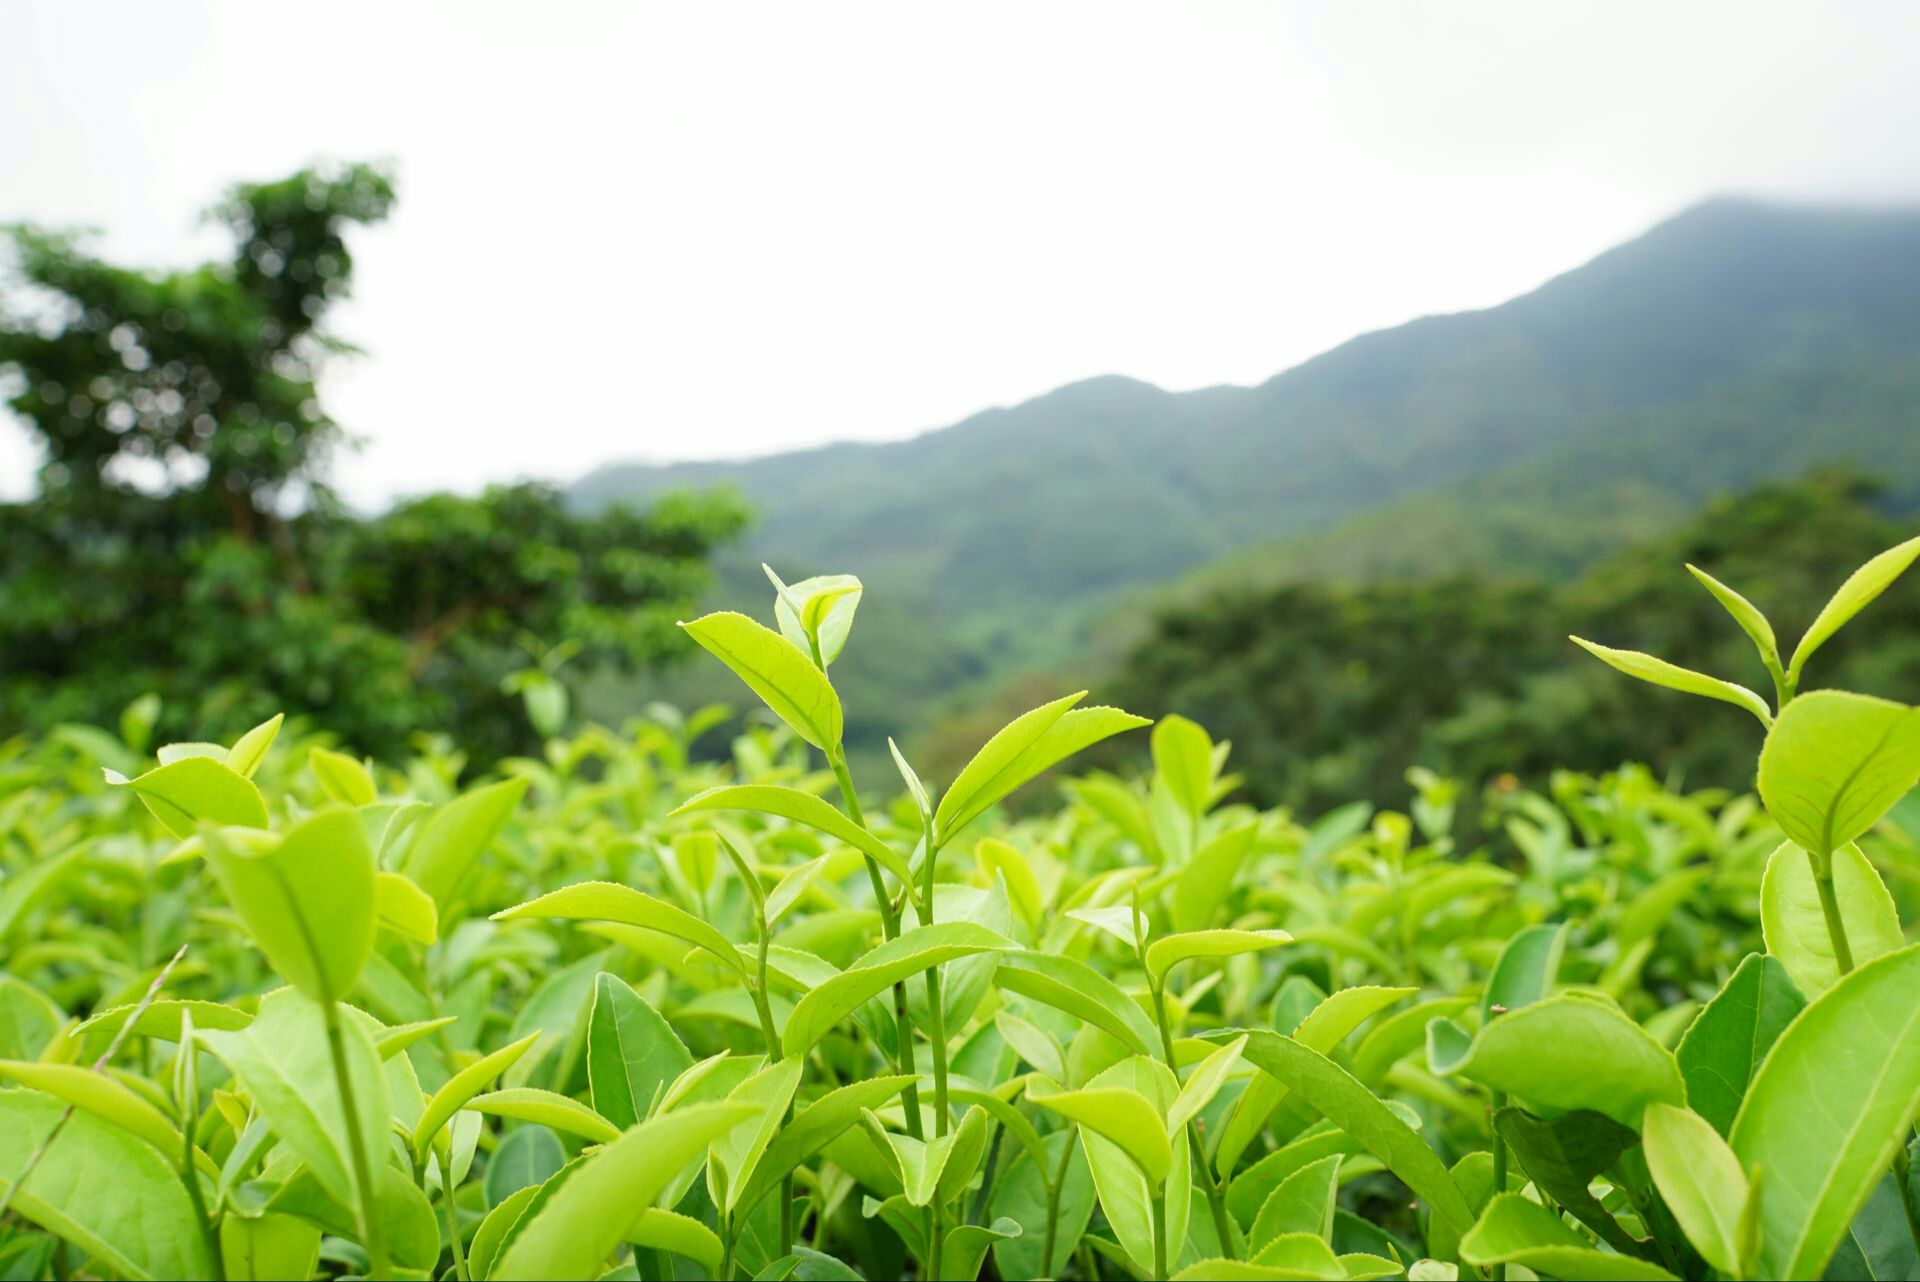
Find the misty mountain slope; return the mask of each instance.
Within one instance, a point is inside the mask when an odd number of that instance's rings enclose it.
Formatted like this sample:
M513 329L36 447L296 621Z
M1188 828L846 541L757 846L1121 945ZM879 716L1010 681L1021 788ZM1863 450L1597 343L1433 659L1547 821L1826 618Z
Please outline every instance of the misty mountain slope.
M744 568L764 557L793 574L850 571L903 611L900 625L941 628L950 661L935 665L947 690L961 673L988 676L1082 652L1086 622L1205 566L1198 581L1305 574L1415 573L1470 564L1490 571L1559 572L1680 517L1702 495L1833 461L1886 476L1900 495L1920 490L1920 211L1817 208L1723 199L1703 203L1521 297L1487 310L1431 317L1357 338L1257 385L1172 393L1121 377L1096 378L899 443L838 445L742 462L603 466L574 489L586 504L720 482L738 486L763 514L744 547L728 562L718 601L762 611L761 589ZM897 708L931 694L898 690Z

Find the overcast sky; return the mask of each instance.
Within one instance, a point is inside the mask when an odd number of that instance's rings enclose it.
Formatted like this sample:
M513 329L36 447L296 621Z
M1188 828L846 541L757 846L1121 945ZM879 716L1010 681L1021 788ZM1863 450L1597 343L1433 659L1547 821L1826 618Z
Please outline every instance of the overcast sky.
M0 11L0 218L98 226L109 256L164 266L225 251L195 215L228 182L279 176L316 157L391 158L401 182L397 216L356 239L357 293L333 327L370 354L326 376L325 403L366 444L336 478L356 501L528 475L567 480L607 459L744 456L845 438L900 438L1097 373L1122 372L1172 388L1256 381L1357 333L1429 313L1495 304L1716 191L1882 201L1920 196L1920 4L1411 2L949 4L332 3L324 6L50 1ZM21 430L0 425L0 492L22 493L33 465Z

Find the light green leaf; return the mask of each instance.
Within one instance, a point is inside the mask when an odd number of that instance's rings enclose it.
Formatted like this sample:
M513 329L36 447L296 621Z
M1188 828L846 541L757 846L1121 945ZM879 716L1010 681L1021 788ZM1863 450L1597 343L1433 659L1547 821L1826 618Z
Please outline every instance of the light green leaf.
M1053 1036L1032 1023L1006 1010L995 1012L994 1024L1002 1039L1022 1059L1048 1078L1058 1082L1067 1081L1064 1051Z
M1176 931L1195 931L1209 925L1230 893L1239 869L1253 848L1261 826L1257 820L1231 829L1212 839L1196 851L1177 877L1171 908L1173 925Z
M256 1020L240 1031L196 1030L197 1039L224 1062L287 1148L301 1157L325 1191L344 1206L356 1205L347 1127L354 1124L370 1145L388 1132L388 1083L363 1017L340 1019L341 1044L352 1090L354 1113L351 1124L340 1097L321 1006L296 990L283 987L263 997Z
M528 779L521 777L471 789L427 815L408 852L404 871L434 899L443 917L447 912L468 871L493 842L518 805L528 786Z
M1499 1264L1516 1264L1549 1276L1575 1282L1672 1282L1673 1275L1651 1263L1599 1250L1548 1209L1515 1193L1502 1193L1491 1200L1481 1218L1459 1242L1462 1260L1484 1268Z
M468 1250L469 1276L476 1280L490 1278L493 1263L500 1249L529 1206L542 1191L542 1184L553 1176L551 1172L541 1182L525 1185L495 1202L475 1232ZM509 1136L509 1140L526 1131L521 1131Z
M927 969L959 958L1013 947L1010 940L970 922L947 922L924 926L906 932L866 953L857 964L808 992L797 1004L781 1039L788 1056L804 1057L821 1037L865 1002L897 982Z
M1565 925L1542 924L1526 928L1512 937L1502 951L1487 984L1481 1005L1483 1021L1489 1018L1492 1007L1497 1005L1510 1012L1540 1001L1550 994L1558 975L1565 937Z
M1838 980L1840 973L1809 854L1789 841L1774 850L1763 877L1760 903L1763 934L1768 951L1781 962L1801 993L1814 998ZM1896 906L1881 877L1855 844L1848 844L1834 851L1829 861L1837 903L1853 962L1857 964L1894 951L1904 943Z
M694 1261L710 1274L718 1274L724 1249L720 1238L702 1222L685 1215L657 1207L648 1207L627 1230L626 1241L635 1247L664 1251L683 1256Z
M1092 745L1120 733L1149 724L1148 720L1112 707L1099 706L1073 709L1061 716L1049 728L1019 753L993 782L992 795L981 794L963 810L957 809L944 825L936 824L936 848L943 846L1000 799L1041 774Z
M167 830L182 839L192 836L201 823L263 829L270 823L264 800L254 783L221 761L195 755L177 760L129 780L107 770L107 783L131 788Z
M863 1111L876 1108L899 1093L913 1078L908 1075L874 1077L840 1087L799 1111L792 1120L778 1130L751 1172L735 1204L740 1215L751 1211L786 1175L819 1153L826 1145L860 1121Z
M440 1018L419 1021L387 1027L374 1035L374 1044L380 1057L383 1061L406 1050L431 1035L458 1022L458 1016L445 1016Z
M487 1055L457 1072L433 1094L413 1132L412 1141L417 1159L424 1160L428 1148L444 1125L470 1100L517 1061L542 1035L535 1031Z
M1155 1189L1159 1189L1171 1170L1173 1155L1164 1122L1154 1104L1137 1091L1121 1087L1092 1087L1028 1097L1030 1102L1068 1119L1103 1137L1121 1149Z
M221 1220L219 1238L227 1282L270 1282L277 1279L312 1277L323 1231L318 1225L292 1215L271 1213L252 1217L228 1214Z
M74 1112L19 1189L11 1187L26 1164L68 1112L64 1102L35 1090L0 1090L0 1197L11 1191L12 1212L76 1244L109 1272L138 1280L212 1277L215 1264L177 1171L146 1142L88 1112Z
M1046 703L1019 716L995 734L977 751L942 797L936 812L936 845L942 845L969 822L1020 785L1028 776L1019 776L1015 768L1019 758L1087 694L1083 691Z
M767 895L765 910L768 927L778 923L827 869L832 856L823 855L787 871Z
M184 1157L184 1139L181 1133L154 1104L118 1079L81 1065L0 1060L0 1076L59 1098L122 1129L152 1145L177 1170ZM217 1168L196 1148L196 1159L210 1177L217 1176Z
M817 643L821 665L830 665L842 652L863 593L861 581L852 575L818 575L787 586L769 566L761 566L776 588L775 615L782 636L804 654L811 654Z
M1767 737L1759 760L1758 789L1767 809L1788 838L1813 854L1823 864L1831 852L1865 833L1912 788L1920 774L1920 708L1853 693L1827 690L1803 695L1789 703Z
M514 1087L472 1097L461 1107L474 1112L534 1123L597 1143L609 1143L620 1135L620 1130L585 1105L566 1096L540 1088Z
M1608 1245L1624 1254L1643 1255L1641 1244L1625 1230L1591 1191L1593 1180L1615 1168L1622 1155L1639 1142L1634 1130L1597 1111L1581 1109L1544 1120L1519 1107L1499 1108L1493 1119L1497 1133L1508 1145L1519 1167L1540 1191L1576 1217Z
M587 1042L588 1077L594 1110L622 1129L643 1120L658 1090L692 1066L692 1056L668 1022L618 976L602 973L596 977Z
M1009 1217L998 1217L988 1226L961 1224L947 1234L942 1247L940 1265L935 1277L973 1279L978 1278L987 1250L997 1243L1018 1239L1024 1234L1023 1225Z
M287 981L318 1002L337 1000L350 993L373 947L376 928L374 856L359 821L351 809L335 808L318 812L280 835L244 830L206 829L206 856L227 895L272 965Z
M382 870L377 873L375 881L375 911L378 925L406 939L425 945L432 945L438 939L438 913L434 900L405 875Z
M1765 725L1772 724L1772 714L1765 700L1749 688L1672 664L1664 660L1636 651L1613 649L1573 636L1571 640L1617 670L1646 682L1672 689L1733 704L1749 711Z
M888 737L889 751L907 789L923 819L930 819L934 812L928 791L893 739Z
M161 998L149 1003L142 1009L138 1003L123 1004L98 1012L72 1030L71 1036L78 1037L89 1034L111 1036L138 1012L131 1034L178 1042L181 1038L183 1018L190 1015L194 1029L229 1031L244 1028L253 1021L253 1016L226 1004L198 1000Z
M1111 981L1083 963L1055 954L1026 951L1001 954L993 983L998 988L1058 1009L1121 1040L1135 1054L1151 1056L1159 1052L1159 1031L1143 1009Z
M1460 1075L1523 1100L1543 1115L1591 1108L1635 1129L1648 1102L1685 1103L1685 1086L1674 1056L1609 1001L1578 991L1565 993L1495 1019L1471 1038L1448 1019L1429 1024L1429 1059L1434 1073Z
M1723 606L1753 642L1768 670L1778 674L1781 668L1781 659L1774 630L1762 612L1740 593L1692 564L1685 567Z
M552 1195L527 1211L493 1265L491 1277L504 1279L574 1279L599 1276L608 1258L643 1212L708 1145L756 1114L753 1106L717 1103L692 1105L631 1128L580 1162Z
M1170 935L1157 940L1148 946L1145 953L1146 968L1158 983L1173 967L1186 960L1201 958L1214 959L1269 949L1291 941L1293 936L1282 930L1211 929Z
M1790 680L1797 680L1807 660L1829 638L1890 586L1920 555L1920 536L1904 542L1873 557L1850 576L1823 607L1798 644L1788 668Z
M1719 992L1697 1016L1677 1047L1676 1058L1686 1083L1688 1104L1723 1135L1729 1134L1752 1077L1778 1037L1807 1003L1778 959L1757 953L1749 955Z
M1194 1070L1182 1087L1169 1110L1167 1125L1169 1132L1181 1129L1208 1105L1226 1082L1228 1076L1238 1065L1247 1040L1243 1036L1212 1051Z
M1352 1063L1355 1076L1364 1082L1373 1083L1402 1058L1425 1047L1427 1027L1434 1019L1453 1015L1473 1004L1469 998L1434 998L1386 1017L1368 1032L1354 1050Z
M741 810L778 816L800 823L857 849L873 859L909 888L914 884L911 869L905 858L891 847L822 798L791 788L773 785L736 785L712 788L684 802L670 817L706 810Z
M1473 1224L1472 1212L1448 1171L1419 1134L1349 1074L1317 1051L1279 1034L1260 1030L1250 1033L1243 1057L1280 1081L1375 1156L1425 1202L1433 1214L1463 1233Z
M668 934L709 952L721 963L744 976L748 972L738 949L708 923L665 901L623 885L607 882L589 881L569 886L492 915L492 919L548 918L614 922Z
M1177 804L1192 817L1199 818L1210 806L1214 773L1212 740L1203 728L1183 716L1172 714L1163 718L1155 725L1150 737L1151 753L1158 778L1163 781Z
M1304 1232L1328 1239L1332 1234L1338 1187L1338 1172L1344 1157L1334 1154L1309 1163L1283 1180L1263 1203L1249 1235L1249 1245L1257 1252L1280 1234Z
M1781 1035L1754 1078L1729 1138L1743 1168L1764 1174L1760 1211L1763 1240L1757 1263L1758 1276L1788 1278L1817 1277L1901 1144L1920 1105L1920 976L1920 947L1909 947L1857 967L1806 1008Z
M1740 1273L1739 1224L1748 1196L1748 1180L1736 1155L1712 1124L1693 1111L1655 1103L1646 1112L1642 1134L1645 1156L1653 1179L1667 1205L1693 1245L1714 1269L1731 1276Z
M426 1195L399 1167L383 1163L373 1173L377 1185L376 1214L384 1244L398 1266L419 1273L430 1268L441 1252L440 1223ZM311 1221L335 1237L356 1238L356 1216L347 1205L332 1197L308 1169L298 1170L266 1200L267 1212L295 1215Z
M333 800L355 807L371 805L378 801L378 792L371 773L363 762L347 754L316 746L310 749L309 764L324 793Z
M718 612L680 625L685 632L734 671L775 713L816 749L837 748L842 738L843 716L840 701L825 673L813 663L808 654L777 633L743 615L732 612Z
M226 753L225 762L230 769L241 776L251 779L273 743L284 720L284 714L277 714L268 720L254 727L241 736Z
M754 1108L749 1122L733 1127L713 1141L708 1160L708 1185L716 1203L731 1213L737 1207L756 1166L771 1141L793 1097L805 1067L804 1058L797 1057L767 1066L735 1087L725 1098L730 1103Z

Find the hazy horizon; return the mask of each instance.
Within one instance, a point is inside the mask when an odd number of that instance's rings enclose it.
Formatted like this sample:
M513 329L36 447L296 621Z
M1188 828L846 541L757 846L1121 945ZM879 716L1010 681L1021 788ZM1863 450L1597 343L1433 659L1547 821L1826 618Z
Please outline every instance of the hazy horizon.
M845 440L900 440L1091 377L1115 373L1170 389L1256 383L1365 331L1504 302L1713 195L1818 203L1906 203L1920 196L1920 139L1903 126L1920 99L1905 53L1920 41L1920 9L1888 3L1821 9L1716 2L1682 10L1478 5L1111 6L692 10L577 4L529 17L509 6L336 7L317 28L302 13L210 3L158 11L122 5L20 5L0 106L18 126L0 219L99 226L98 251L115 262L174 267L224 250L194 215L232 181L276 177L318 157L392 159L401 191L396 218L355 238L356 292L331 329L367 350L323 379L328 408L367 447L339 460L334 479L355 503L528 475L566 482L605 462L743 458ZM0 425L0 494L21 494L31 481L24 433ZM116 41L93 38L110 14Z

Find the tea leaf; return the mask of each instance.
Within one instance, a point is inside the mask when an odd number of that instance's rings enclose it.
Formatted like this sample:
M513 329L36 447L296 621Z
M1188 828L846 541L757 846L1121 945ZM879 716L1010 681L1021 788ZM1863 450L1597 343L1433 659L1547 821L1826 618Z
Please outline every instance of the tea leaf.
M631 986L612 974L596 976L587 1043L587 1068L594 1110L621 1130L643 1120L657 1092L692 1066L693 1058L671 1026Z
M457 1072L432 1096L411 1135L417 1160L424 1160L428 1148L444 1125L487 1085L513 1065L538 1039L540 1035L536 1031L485 1056Z
M1738 1225L1748 1197L1748 1179L1732 1149L1712 1124L1695 1112L1662 1104L1649 1105L1644 1121L1643 1140L1648 1167L1665 1202L1696 1249L1716 1269L1730 1276L1742 1272Z
M491 845L526 793L528 781L521 777L472 789L428 814L409 849L404 870L416 884L433 897L443 917L470 868Z
M1763 935L1769 953L1778 958L1801 993L1815 998L1838 980L1840 973L1809 855L1790 841L1777 847L1769 859L1762 883L1760 905ZM1832 852L1829 862L1836 901L1854 963L1862 962L1895 950L1904 943L1897 908L1880 876L1856 845L1848 844Z
M718 1103L693 1105L633 1127L584 1159L553 1195L537 1208L530 1207L493 1265L491 1276L506 1279L570 1279L598 1276L629 1228L689 1162L732 1128L756 1115L752 1106Z
M588 1107L566 1096L540 1088L514 1087L474 1096L461 1105L465 1110L534 1123L597 1143L609 1143L620 1136L621 1131Z
M688 635L732 669L775 713L809 743L822 750L838 747L842 738L843 716L839 699L823 670L815 666L807 654L779 634L738 613L721 612L679 625Z
M1573 635L1571 640L1617 670L1652 684L1733 704L1751 712L1766 726L1773 722L1772 712L1764 699L1746 687L1685 668L1640 652L1609 648Z
M737 948L707 922L667 902L620 884L605 882L581 882L494 914L491 919L550 918L611 922L640 927L679 938L708 952L724 965L745 976L747 967Z
M227 752L225 762L230 769L241 776L251 779L273 743L284 720L284 714L277 714L268 720L254 727L241 736Z
M752 1210L784 1177L862 1119L862 1112L879 1106L899 1093L912 1077L899 1075L872 1078L840 1087L798 1112L772 1139L752 1171L735 1203L742 1214Z
M1875 824L1920 779L1920 709L1868 696L1837 691L1819 691L1798 697L1789 703L1768 735L1759 760L1758 790L1770 813L1789 839L1811 852L1823 867L1830 852L1858 838Z
M1774 630L1762 612L1740 593L1692 564L1684 568L1715 597L1753 642L1769 671L1778 674L1781 670L1781 659Z
M1789 1025L1755 1075L1729 1140L1743 1168L1765 1174L1759 1209L1763 1240L1755 1266L1759 1276L1817 1277L1901 1144L1920 1103L1920 1007L1912 998L1920 988L1920 947L1909 947L1866 963L1835 983Z
M333 800L355 807L375 804L379 797L371 774L362 762L346 754L315 746L310 750L309 764L323 791Z
M1806 1004L1777 957L1751 953L1689 1027L1675 1054L1685 1080L1688 1104L1723 1136L1729 1133L1752 1078L1779 1035Z
M60 1126L67 1107L54 1097L29 1089L0 1090L0 1188L11 1192L11 1209L22 1217L71 1241L115 1274L140 1279L213 1277L214 1264L176 1169L143 1140L88 1112L76 1112ZM20 1188L11 1186L31 1156L57 1127L62 1126Z
M1550 994L1558 975L1566 932L1565 925L1543 924L1526 928L1513 936L1504 947L1489 979L1481 1002L1482 1022L1492 1017L1492 1008L1498 1006L1508 1013L1542 1000Z
M1647 1102L1685 1103L1685 1087L1673 1055L1610 1002L1582 992L1569 992L1500 1017L1471 1037L1449 1020L1435 1020L1429 1027L1429 1059L1436 1074L1463 1076L1519 1098L1544 1113L1590 1109L1636 1128Z
M219 1235L226 1282L269 1282L274 1279L311 1277L317 1261L322 1235L321 1226L291 1215L272 1213L249 1217L231 1214L222 1218Z
M294 989L283 987L263 997L255 1020L243 1030L196 1030L197 1039L224 1062L283 1144L302 1158L326 1193L344 1206L355 1205L355 1190L348 1150L348 1125L357 1126L361 1136L384 1136L388 1129L388 1083L363 1017L341 1019L341 1043L353 1096L354 1114L350 1122L335 1079L321 1005Z
M177 760L129 780L107 771L108 784L128 787L138 795L146 807L176 838L192 837L200 823L251 828L267 828L269 820L263 797L252 781L216 759L195 756Z
M1920 538L1914 538L1876 555L1852 574L1823 607L1797 645L1788 669L1790 680L1797 680L1807 660L1830 637L1889 587L1920 555Z
M903 885L913 886L914 879L906 858L822 798L792 788L770 785L736 785L712 788L684 802L671 814L675 816L707 810L743 810L783 817L804 825L862 851L892 873Z
M1145 953L1145 963L1148 971L1158 983L1176 965L1189 959L1215 959L1268 949L1290 942L1293 936L1281 930L1212 929L1165 936L1149 945Z
M1596 1249L1546 1208L1515 1193L1501 1193L1494 1197L1472 1230L1459 1241L1462 1260L1484 1268L1499 1264L1514 1264L1570 1282L1674 1282L1674 1275L1651 1263Z
M406 939L425 945L432 945L438 939L438 913L434 901L410 879L402 874L379 870L375 880L375 907L377 924Z
M1028 951L1000 954L993 982L1001 990L1023 996L1066 1012L1122 1041L1133 1053L1150 1056L1158 1053L1159 1033L1143 1009L1109 980L1081 962L1060 955Z
M1303 1232L1325 1238L1332 1235L1341 1155L1336 1154L1312 1162L1296 1171L1279 1184L1263 1203L1248 1237L1250 1245L1256 1252L1281 1234Z
M372 950L376 930L374 857L358 818L350 809L336 808L316 813L279 836L244 830L206 829L206 856L228 897L272 966L290 983L317 1002L334 1001L351 992Z
M1174 1161L1166 1127L1157 1109L1137 1091L1116 1087L1088 1088L1039 1096L1029 1094L1028 1101L1089 1129L1120 1148L1152 1186L1157 1189L1166 1179Z
M805 1056L819 1039L866 1001L896 983L929 968L959 958L1013 947L1004 937L970 922L933 923L908 931L868 952L856 965L810 991L798 1002L782 1036L783 1049L788 1056Z
M1164 782L1176 803L1191 816L1199 817L1210 807L1214 773L1212 740L1202 728L1190 720L1176 714L1162 718L1154 727L1151 736L1151 750L1157 776Z
M718 1274L724 1249L721 1239L697 1219L658 1207L648 1207L626 1231L625 1239L631 1245L645 1249L663 1250L690 1258L709 1274Z
M783 583L769 566L761 566L776 588L775 615L781 634L801 652L810 654L817 643L822 665L829 665L838 658L848 637L863 591L860 580L850 575L827 575L811 577L789 586Z
M1085 691L1060 698L1024 713L994 734L973 756L941 798L935 817L937 844L941 844L1030 776L1018 776L1016 767L1020 757L1086 695Z
M117 1079L78 1065L0 1060L0 1076L58 1098L100 1118L149 1143L174 1167L179 1168L185 1151L183 1135L158 1108ZM217 1168L196 1148L194 1157L210 1178L217 1175Z

